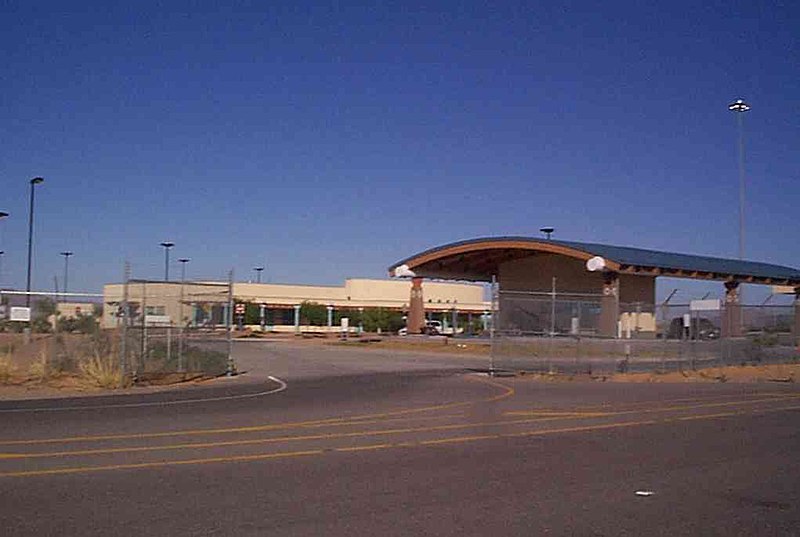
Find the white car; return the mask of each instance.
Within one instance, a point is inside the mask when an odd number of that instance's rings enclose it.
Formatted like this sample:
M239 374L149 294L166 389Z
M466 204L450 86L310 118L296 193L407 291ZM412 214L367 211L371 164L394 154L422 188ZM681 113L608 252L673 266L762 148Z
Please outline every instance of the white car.
M422 333L430 335L437 335L441 334L443 329L441 321L432 320L434 321L426 321L426 323ZM398 335L402 336L406 336L408 333L406 326L398 331Z

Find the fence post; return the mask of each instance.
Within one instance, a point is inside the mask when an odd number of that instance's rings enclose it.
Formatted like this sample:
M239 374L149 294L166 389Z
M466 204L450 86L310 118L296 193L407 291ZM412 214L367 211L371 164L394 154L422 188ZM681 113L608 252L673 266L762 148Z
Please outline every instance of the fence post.
M120 366L121 380L126 376L127 348L127 328L130 314L128 301L129 295L130 263L126 261L124 264L123 297L121 306L122 310L121 342L120 343L120 354L119 358Z
M179 322L177 357L177 371L182 374L184 370L183 363L183 350L184 328L184 306L185 270L182 274L180 289L178 322Z
M496 275L493 275L491 282L491 307L490 330L490 375L494 375L495 364L496 342L496 326L499 307L498 302L498 288Z
M794 344L796 348L797 352L800 352L800 287L795 288L794 311L793 334Z
M233 313L233 269L230 269L228 277L228 295L226 320L227 342L227 357L226 376L232 376L236 374L236 370L232 352L232 335Z
M142 310L141 314L142 324L142 329L141 346L139 363L134 373L134 382L138 378L139 374L144 371L146 362L147 350L147 301L146 282L142 280Z

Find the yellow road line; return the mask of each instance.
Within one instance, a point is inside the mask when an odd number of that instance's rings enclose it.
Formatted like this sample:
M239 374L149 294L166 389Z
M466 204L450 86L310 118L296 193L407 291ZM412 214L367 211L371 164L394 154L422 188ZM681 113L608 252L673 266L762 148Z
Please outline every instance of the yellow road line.
M361 446L348 447L336 448L335 451L344 452L352 452L374 450L381 449L385 449L393 446L393 444L377 444L373 445Z
M226 462L239 462L298 457L323 454L324 450L310 450L304 451L274 453L197 459L164 461L141 463L98 466L73 467L0 473L0 477L22 477L79 473L115 470L151 468L187 465L195 465Z
M346 424L356 424L365 420L419 413L497 401L511 396L515 393L514 389L503 384L478 377L465 377L469 379L476 379L492 386L502 388L504 393L485 399L459 402L386 412L348 417L339 417L307 421L225 428L184 430L179 430L150 433L78 436L70 437L39 439L13 440L0 441L0 446L87 442L139 439L160 438L179 436L191 436L221 434L256 432Z
M648 411L629 411L616 413L578 414L569 413L565 414L557 413L539 415L533 412L534 418L498 421L449 424L426 427L409 427L403 428L367 430L339 433L333 433L238 440L173 444L80 450L31 453L0 453L0 460L29 459L84 456L194 449L204 449L274 443L341 439L443 431L462 429L472 429L480 427L497 427L567 419L579 419L597 417L610 417L629 414L642 414L679 409L683 410L725 405L729 403L716 403L705 405L694 405L661 409L652 409ZM702 415L688 419L703 419ZM723 415L736 415L736 413L727 413ZM506 413L515 415L520 413Z
M616 411L611 411L601 414L609 416L613 416L633 414L663 412L725 406L730 406L751 404L767 402L777 402L785 400L796 399L800 398L800 394L794 395L786 395L782 397L772 397L757 399L752 399L728 401L691 405L664 406L660 407L646 408ZM521 411L510 411L503 413L507 415L521 415L550 412L544 408L539 410ZM564 411L565 414L582 414L576 412Z
M182 460L173 460L143 463L96 466L84 466L0 473L0 477L25 477L132 469L142 469L162 467L196 465L214 463L243 462L320 455L326 454L326 450L314 450L235 456ZM669 418L661 420L644 420L628 422L570 427L490 435L477 435L425 441L421 442L405 442L393 444L378 444L338 448L332 451L343 452L353 452L397 448L405 448L442 445L509 438L537 436L616 429L673 422L683 418ZM756 414L800 409L800 404L789 407L734 412L692 417L698 419L714 419L746 414Z
M563 412L555 411L511 411L503 413L506 415L530 416L551 417L567 417L565 418L574 417L601 417L613 415L615 414L611 412L575 412L567 411Z
M26 453L22 452L0 453L0 460L38 459L49 458L136 453L159 451L169 451L189 449L204 449L288 442L326 440L418 433L423 433L464 429L472 429L482 427L497 427L558 420L563 418L554 416L530 419L523 419L500 421L451 424L423 427L366 430L343 433L329 433L313 435L287 436L269 438L176 444L168 444L153 446L141 446L50 452L40 452Z
M640 401L628 403L604 403L592 406L588 406L563 409L558 409L559 411L570 412L587 412L596 411L605 412L613 410L618 411L633 410L655 404L667 404L687 402L692 402L703 403L711 401L722 400L726 401L731 400L732 394L715 396L667 399L663 400ZM798 395L784 392L766 392L762 393L742 394L737 396L737 401L746 401L750 398L759 397L757 398L771 397L777 400L786 397L795 397Z

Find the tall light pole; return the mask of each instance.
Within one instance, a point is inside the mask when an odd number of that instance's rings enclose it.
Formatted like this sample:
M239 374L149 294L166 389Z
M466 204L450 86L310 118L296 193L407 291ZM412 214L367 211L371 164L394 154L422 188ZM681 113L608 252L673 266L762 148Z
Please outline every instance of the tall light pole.
M549 226L540 228L540 232L544 233L545 235L547 240L551 240L551 235L555 230L555 228Z
M744 232L745 210L745 183L744 152L743 114L752 108L741 99L738 99L728 106L729 110L736 113L739 139L738 141L739 149L739 259L744 259Z
M164 248L165 252L165 281L169 282L169 251L175 244L172 242L166 241L159 244Z
M254 267L254 269L252 270L256 271L257 275L257 283L261 284L261 274L264 269L264 267L262 266L257 266L259 267Z
M64 251L59 253L64 257L64 274L63 293L64 301L67 302L68 283L69 267L69 263L68 261L70 256L75 255L70 251Z
M26 307L30 308L31 277L32 255L33 226L34 220L34 213L35 185L42 183L45 180L41 177L35 177L30 180L30 197L29 220L28 240L27 263L26 296Z
M1 285L3 280L2 265L4 250L0 250L0 289L2 289ZM0 221L8 217L9 213L0 210ZM3 236L0 232L0 240ZM2 246L2 241L0 241L0 246Z

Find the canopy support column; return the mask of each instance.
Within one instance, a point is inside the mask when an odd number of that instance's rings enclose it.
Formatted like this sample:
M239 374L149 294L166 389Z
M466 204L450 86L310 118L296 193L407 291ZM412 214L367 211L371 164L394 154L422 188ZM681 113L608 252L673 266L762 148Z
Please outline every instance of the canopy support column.
M725 289L725 301L722 322L722 337L740 337L742 334L742 316L740 300L740 284L736 281L729 281L724 283Z
M425 326L425 317L423 295L422 285L423 277L413 277L411 281L411 286L409 308L407 320L407 334L418 334L422 333Z
M619 307L619 281L618 274L614 272L605 272L603 275L603 281L600 316L599 321L598 332L600 336L612 338L616 338L618 333Z

